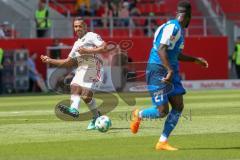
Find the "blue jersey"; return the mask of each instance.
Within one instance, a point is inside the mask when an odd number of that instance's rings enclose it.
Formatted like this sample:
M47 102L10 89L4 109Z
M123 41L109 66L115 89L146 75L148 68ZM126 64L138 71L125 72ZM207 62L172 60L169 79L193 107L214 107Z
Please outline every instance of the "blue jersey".
M167 53L168 59L170 64L172 68L175 72L179 70L178 56L184 47L184 31L181 27L178 21L179 20L169 20L169 21L159 27L158 28L155 33L154 35L153 46L151 50L150 55L148 62L149 63L153 63L162 64L162 62L158 54L158 49L159 51L160 44L164 44L168 46Z
M152 97L152 101L155 106L160 106L169 102L169 97L181 94L185 94L185 90L182 85L181 81L181 77L179 75L179 67L178 56L180 52L181 54L183 47L184 49L184 31L177 20L171 20L166 23L160 26L156 31L154 37L153 46L151 50L146 71L146 79L148 86L157 86L155 90L150 90L149 88L149 91ZM173 75L171 83L172 83L173 87L173 88L170 92L164 93L165 91L163 83L161 81L162 78L166 76L167 72L167 70L163 68L162 67L162 61L159 56L158 52L159 50L160 44L163 44L168 46L167 52L167 56L170 64L174 72Z

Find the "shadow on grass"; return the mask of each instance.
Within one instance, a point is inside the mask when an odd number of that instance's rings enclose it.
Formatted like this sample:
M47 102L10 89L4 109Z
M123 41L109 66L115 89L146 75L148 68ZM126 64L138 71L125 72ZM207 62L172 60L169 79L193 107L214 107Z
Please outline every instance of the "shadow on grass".
M195 148L178 148L181 150L231 150L235 149L239 150L240 148L240 147L217 147L213 148L209 147L198 147L200 148L197 147Z
M128 127L122 127L116 128L118 127L112 127L111 130L127 130L125 129L130 130L130 128Z
M126 129L130 130L130 127L111 127L111 130L122 130ZM150 129L159 129L159 127L144 127L143 129L149 128Z

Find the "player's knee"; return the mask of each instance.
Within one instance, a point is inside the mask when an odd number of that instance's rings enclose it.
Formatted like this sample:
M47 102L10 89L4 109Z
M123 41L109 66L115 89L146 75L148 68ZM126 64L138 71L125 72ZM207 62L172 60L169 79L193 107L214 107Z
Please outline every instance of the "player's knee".
M82 92L81 88L77 86L72 85L71 88L71 94L79 94L79 96Z
M84 96L82 96L82 97L83 100L87 105L90 101L91 103L92 97Z
M161 113L160 114L160 118L163 118L167 116L169 112L170 111L165 111Z
M160 114L160 118L163 118L167 116L169 112L169 108L167 107L158 107L158 110Z
M91 102L93 95L94 94L88 93L83 95L82 94L82 98L84 102L88 104L90 102Z

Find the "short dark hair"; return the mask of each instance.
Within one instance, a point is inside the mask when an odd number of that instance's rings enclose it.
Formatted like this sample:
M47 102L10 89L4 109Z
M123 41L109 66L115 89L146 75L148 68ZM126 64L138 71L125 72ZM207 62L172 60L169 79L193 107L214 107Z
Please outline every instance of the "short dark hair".
M191 8L192 10L191 3L189 1L185 0L181 0L180 2L179 0L178 7L179 8L184 8L185 12L188 13L191 13ZM182 11L178 10L178 11L182 12L180 11L184 12L184 11L180 10Z
M78 17L80 16L76 17L73 19L73 23L75 21L84 21L84 18L82 17Z

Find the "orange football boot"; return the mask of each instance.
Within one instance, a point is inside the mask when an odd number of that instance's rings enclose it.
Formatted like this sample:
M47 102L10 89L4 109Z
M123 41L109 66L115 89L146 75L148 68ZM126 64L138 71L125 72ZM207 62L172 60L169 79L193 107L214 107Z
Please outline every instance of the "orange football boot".
M163 150L174 151L179 149L173 147L170 145L169 144L166 140L165 142L158 142L155 147L156 150Z
M132 120L130 126L131 132L134 134L136 134L138 131L140 125L141 119L141 117L140 119L138 115L139 113L139 109L135 109L132 113Z

